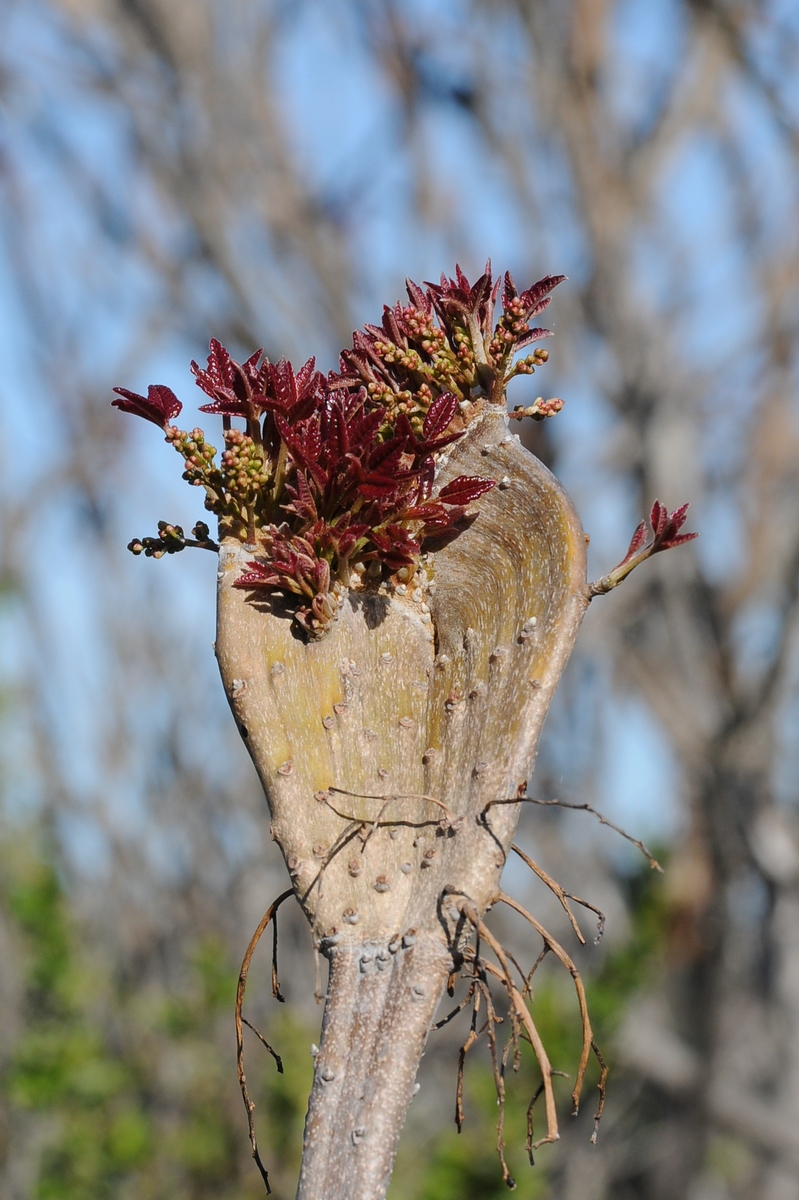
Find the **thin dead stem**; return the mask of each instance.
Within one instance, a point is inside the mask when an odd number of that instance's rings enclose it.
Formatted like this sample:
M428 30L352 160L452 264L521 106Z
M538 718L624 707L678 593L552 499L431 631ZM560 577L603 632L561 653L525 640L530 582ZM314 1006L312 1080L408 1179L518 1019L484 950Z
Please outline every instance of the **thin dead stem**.
M421 828L434 824L440 826L444 831L457 829L461 819L453 817L451 811L445 803L431 796L414 794L378 795L351 792L335 786L316 793L317 801L324 804L340 818L349 822L336 839L324 857L316 874L301 898L304 903L310 895L314 887L318 886L321 898L324 872L336 855L355 837L368 830L362 838L361 853L363 853L370 839L379 826L387 808L394 802L404 800L421 800L437 805L447 815L440 821L402 822L391 822L391 824L403 824ZM375 818L365 818L342 812L331 803L329 796L330 792L358 799L383 801L383 805Z
M509 1011L509 1015L511 1031L505 1049L505 1058L507 1055L508 1051L511 1046L513 1047L513 1056L512 1069L514 1073L518 1073L521 1065L521 1042L520 1029L518 1017L512 1007Z
M436 1031L442 1028L452 1020L471 1002L473 993L473 984L464 998L451 1012L431 1026L431 1032Z
M338 836L320 864L320 868L301 898L302 904L306 901L315 886L319 885L319 896L321 900L324 871L337 854L356 837L361 829L365 826L365 822L354 819Z
M543 1083L541 1083L533 1094L528 1107L526 1117L527 1126L526 1141L526 1149L531 1167L535 1165L534 1154L534 1140L533 1109L536 1102L540 1096L543 1090Z
M535 1165L533 1150L538 1143L534 1143L533 1109L535 1104L543 1091L543 1084L539 1084L531 1099L527 1110L526 1119L527 1130L525 1147L527 1152L529 1161L531 1166ZM564 1078L568 1078L567 1073L559 1070L553 1070L552 1075Z
M487 983L481 981L478 985L484 993L488 1017L486 1030L491 1058L492 1070L498 1105L497 1136L497 1150L502 1171L503 1181L510 1190L514 1190L516 1186L508 1168L504 1150L505 1094L504 1065L506 1050L503 1050L501 1063L497 1056L496 1032L494 1026L502 1022L502 1018L496 1015L490 990Z
M387 808L392 804L398 801L416 800L434 804L444 811L448 828L455 826L458 821L445 803L434 797L423 794L400 794L378 795L357 793L336 787L329 787L326 793L333 793L359 799L383 801L383 805L375 818L371 821L362 820L364 824L371 824L370 837L377 828ZM325 796L325 793L318 793L319 797ZM424 826L434 822L423 822ZM329 799L325 800L332 809ZM354 820L357 818L348 818Z
M257 1027L242 1015L242 1023L248 1027L256 1036L275 1060L278 1072L282 1074L284 1071L281 1057L274 1049L261 1033Z
M590 1140L592 1144L596 1144L598 1135L599 1127L604 1108L606 1093L606 1081L608 1072L608 1068L606 1063L596 1044L592 1041L592 1049L600 1067L600 1077L597 1086L599 1093L599 1099L597 1108L594 1118L594 1127Z
M585 811L596 817L601 824L610 828L636 847L644 856L653 870L663 873L663 868L647 848L643 842L633 837L620 827L610 820L588 803L573 803L562 801L558 799L545 799L523 796L518 796L511 798L503 798L489 801L483 810L484 815L492 806L530 803L546 807L559 807L576 811Z
M273 997L281 1003L285 1003L285 999L280 990L278 971L278 934L277 907L274 913L272 922L273 930L272 962L271 967L271 984Z
M492 996L486 977L486 965L478 953L473 953L469 961L471 972L471 981L466 997L444 1020L432 1028L437 1028L446 1023L471 1002L472 1010L469 1033L459 1052L456 1092L456 1106L455 1119L458 1132L462 1131L464 1121L463 1098L464 1071L466 1055L484 1033L487 1037L491 1058L493 1075L499 1111L497 1125L497 1150L501 1166L503 1181L510 1190L515 1189L516 1183L510 1173L505 1156L505 1138L504 1134L505 1112L505 1069L510 1048L514 1049L513 1070L517 1071L520 1061L519 1020L513 1006L509 1010L511 1033L498 1058L495 1026L503 1023L504 1018L497 1015ZM483 1001L486 1008L486 1021L477 1029L477 1019Z
M483 960L482 967L503 982L512 1007L520 1020L530 1040L541 1071L544 1087L547 1122L547 1134L535 1144L535 1148L543 1144L556 1141L559 1137L554 1092L552 1086L552 1068L542 1041L523 997L512 980L511 969L506 952L482 920L473 902L465 895L454 889L447 889L447 894L453 896L456 906L470 922L479 935L489 946L497 958L502 968L501 973L490 963Z
M578 1000L583 1034L583 1041L580 1060L572 1096L573 1115L577 1116L583 1082L588 1060L594 1042L583 982L574 962L563 948L533 916L519 902L501 892L497 899L512 908L527 920L539 934L545 943L572 976Z
M380 826L388 801L383 807L375 818L364 817L342 811L331 802L326 792L320 792L315 794L318 802L322 803L336 815L342 819L359 825L372 831ZM432 825L436 825L446 829L451 828L453 823L447 817L440 820L412 821L403 818L384 822L385 825L396 826L400 825L410 828L424 828ZM407 797L394 796L389 800L406 799ZM376 799L379 797L357 797L367 799ZM415 800L420 797L411 797Z
M476 1026L482 995L476 984L476 979L470 989L470 997L472 1001L472 1014L469 1033L459 1052L459 1061L456 1088L456 1105L455 1122L459 1134L462 1130L464 1121L463 1108L463 1081L465 1058L471 1048L487 1028L488 1021L478 1030Z
M522 994L525 996L530 995L532 1000L532 995L531 980L543 960L550 951L548 944L544 943L541 951L535 961L531 969L524 978L524 985Z
M258 1149L254 1123L254 1102L249 1098L244 1067L243 1024L247 1024L253 1031L274 1058L279 1072L283 1071L282 1060L257 1029L241 1015L249 969L254 952L263 933L276 914L281 904L293 894L293 889L288 889L279 896L266 911L250 941L243 959L238 980L235 1007L235 1019L238 1078L247 1115L249 1135L253 1157L263 1180L267 1194L271 1194L268 1175ZM273 942L272 973L273 994L282 1000L277 979L277 937L275 924L275 937Z
M572 900L576 903L595 913L598 917L597 928L597 934L594 939L595 944L599 942L603 936L606 917L603 912L592 904L567 891L517 845L513 844L511 848L546 885L556 896L564 909L575 933L582 945L585 941L573 912L568 904L568 900Z
M469 1034L460 1048L456 1092L456 1124L460 1133L464 1122L463 1099L465 1057L483 1034L487 1036L498 1105L497 1148L505 1184L512 1190L516 1185L510 1174L505 1156L505 1073L512 1050L512 1070L518 1071L521 1058L521 1039L529 1041L539 1065L542 1081L530 1100L526 1115L527 1127L526 1148L530 1162L534 1164L534 1152L539 1146L559 1139L552 1078L556 1075L565 1077L564 1072L553 1069L525 1001L531 993L531 979L546 954L552 953L571 974L577 996L582 1028L582 1048L572 1095L572 1115L577 1115L589 1057L593 1051L600 1069L598 1106L595 1114L591 1143L595 1145L605 1101L605 1088L608 1068L594 1040L583 982L573 960L556 939L520 904L502 892L495 898L518 912L542 937L543 947L529 973L525 975L516 961L486 927L470 897L450 887L444 894L452 897L459 912L470 922L477 936L477 948L463 950L464 976L470 980L467 994L457 1006L432 1028L441 1028L471 1003L472 1010ZM500 1054L495 1029L504 1019L497 1015L488 981L488 975L502 983L509 1000L509 1033ZM534 1141L533 1109L542 1092L545 1096L547 1131L544 1137ZM499 961L499 967L482 957L479 949L482 938ZM552 891L580 904L579 898L567 893L556 884ZM518 971L522 981L521 992L513 981L511 966ZM485 1004L486 1019L480 1025L478 1017ZM593 906L587 906L601 918L602 914Z
M509 993L517 1014L521 1019L528 1040L532 1047L540 1066L543 1059L547 1067L546 1076L542 1067L542 1081L540 1088L544 1091L547 1122L547 1136L535 1142L533 1148L559 1140L559 1136L551 1080L555 1076L561 1076L565 1074L552 1068L540 1037L527 1009L523 1004L529 1020L525 1020L518 1003L522 998L514 986L517 1000ZM507 991L507 976L504 970L500 971L493 963L483 960L482 965L483 969L501 982Z

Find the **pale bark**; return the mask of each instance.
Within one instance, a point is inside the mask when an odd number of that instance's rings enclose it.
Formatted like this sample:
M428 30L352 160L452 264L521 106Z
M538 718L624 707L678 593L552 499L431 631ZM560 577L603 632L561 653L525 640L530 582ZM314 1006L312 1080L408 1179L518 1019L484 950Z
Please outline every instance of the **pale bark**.
M392 954L382 944L361 943L331 950L330 982L320 1048L306 1122L303 1162L297 1200L342 1196L376 1200L385 1196L406 1111L413 1094L416 1073L431 1022L453 961L439 937L428 935L411 943L400 943Z

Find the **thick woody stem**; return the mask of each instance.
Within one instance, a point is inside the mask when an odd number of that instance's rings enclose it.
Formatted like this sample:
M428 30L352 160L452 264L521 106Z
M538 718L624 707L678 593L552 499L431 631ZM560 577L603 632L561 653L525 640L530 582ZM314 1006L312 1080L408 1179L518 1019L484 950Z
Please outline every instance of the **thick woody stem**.
M349 1197L361 1200L381 1200L385 1196L401 1131L413 1092L418 1065L434 1014L452 966L452 958L441 937L428 936L417 941L408 937L390 951L386 946L365 943L335 947L330 952L330 980L321 1042L306 1122L302 1168L297 1200Z
M442 486L463 474L492 476L498 486L480 499L478 514L455 538L431 552L409 585L352 586L326 637L305 642L297 636L282 600L252 603L236 584L248 553L234 538L226 538L220 554L217 656L233 714L264 785L271 812L271 834L280 847L317 944L330 960L330 987L307 1122L298 1200L383 1200L422 1049L450 971L464 913L441 899L454 891L469 898L475 923L497 897L539 731L586 606L584 536L569 501L551 475L510 436L503 408L481 414L439 471ZM548 1141L555 1131L549 1064L521 994L512 984L508 996L536 1051L547 1087ZM490 805L515 794L513 803Z

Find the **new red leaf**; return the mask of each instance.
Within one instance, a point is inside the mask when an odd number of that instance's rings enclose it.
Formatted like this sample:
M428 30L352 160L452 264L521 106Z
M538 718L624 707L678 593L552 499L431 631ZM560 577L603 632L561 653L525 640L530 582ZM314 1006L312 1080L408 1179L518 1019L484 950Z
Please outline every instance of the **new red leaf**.
M121 387L116 387L112 390L122 398L110 402L124 412L139 416L163 428L180 414L183 405L166 385L149 385L147 398Z
M474 477L460 476L440 491L436 499L450 505L465 506L490 490L495 486L495 481Z

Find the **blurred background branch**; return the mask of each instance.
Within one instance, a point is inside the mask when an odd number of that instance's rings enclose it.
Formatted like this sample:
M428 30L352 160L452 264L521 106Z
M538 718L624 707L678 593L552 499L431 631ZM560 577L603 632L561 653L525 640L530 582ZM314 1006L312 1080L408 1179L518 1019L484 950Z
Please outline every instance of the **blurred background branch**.
M700 541L595 603L545 733L534 794L596 804L657 847L669 867L662 883L574 813L527 811L522 834L542 866L609 914L606 942L577 952L613 1073L600 1145L588 1146L588 1110L533 1170L511 1164L521 1195L576 1200L796 1200L799 1109L799 659L799 429L796 398L799 295L799 14L780 0L460 0L401 4L387 0L8 0L0 14L0 355L1 817L0 1191L4 1197L242 1197L260 1194L239 1117L230 1022L237 956L283 879L262 801L226 711L212 660L214 563L201 555L144 563L124 554L130 534L164 516L189 528L197 517L165 451L109 408L110 387L164 382L189 399L187 364L214 334L243 355L258 347L331 368L354 328L401 295L404 276L433 279L459 261L470 275L490 256L524 285L548 271L570 275L553 306L557 333L542 390L568 399L563 414L526 435L571 491L592 541L592 578L609 570L655 495L671 508L688 497ZM391 1190L392 1198L498 1196L488 1065L475 1065L463 1139L448 1126L460 1032L455 1021L432 1042ZM313 1023L311 945L299 919L287 913L280 944L291 1015L267 1013L268 967L251 983L255 1019L285 1059L285 1078L264 1062L258 1112L277 1196L293 1195ZM566 1047L578 1036L557 983L545 976L537 991L537 1024ZM519 875L520 897L559 934L557 907ZM513 403L532 403L536 384L519 381Z

